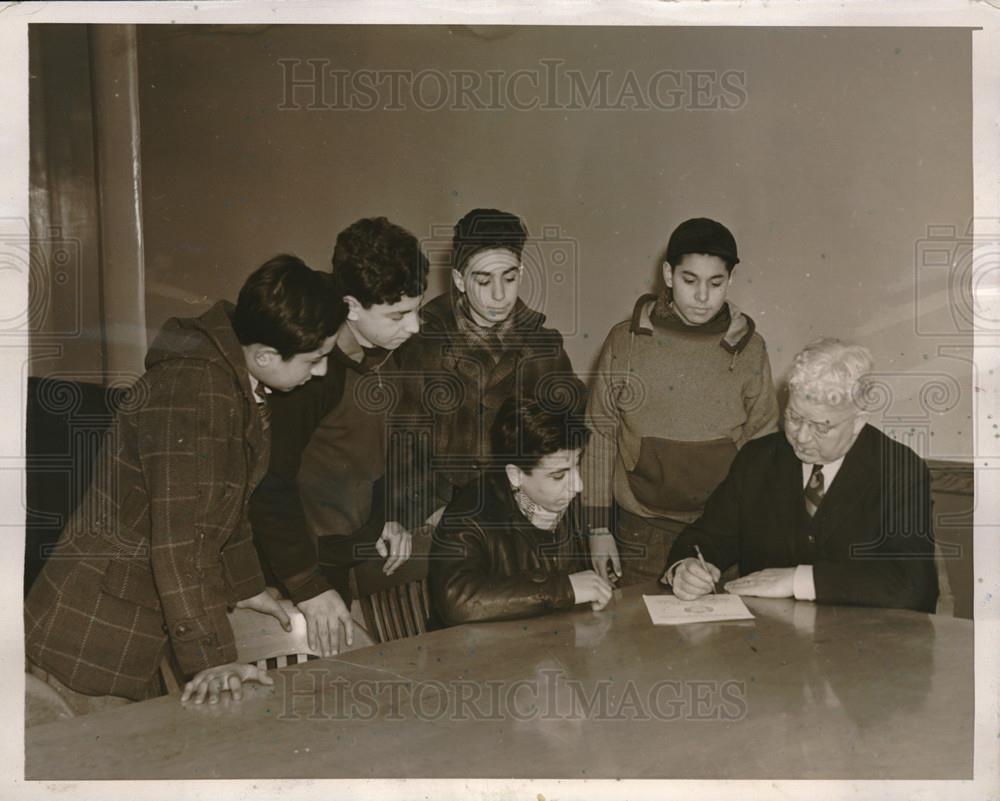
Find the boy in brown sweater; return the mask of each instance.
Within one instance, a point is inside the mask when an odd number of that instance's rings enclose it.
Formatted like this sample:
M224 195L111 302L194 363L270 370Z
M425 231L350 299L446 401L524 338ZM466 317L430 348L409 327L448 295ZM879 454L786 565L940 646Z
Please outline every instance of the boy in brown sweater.
M665 291L660 295L644 295L636 302L631 318L612 328L604 344L586 409L592 436L584 460L583 500L591 533L590 547L593 566L602 575L608 575L608 564L628 584L659 578L669 548L683 527L697 517L711 491L724 478L738 449L751 439L771 433L777 429L778 408L765 344L751 319L726 300L733 268L739 261L735 239L724 225L704 217L684 221L671 235L663 268Z

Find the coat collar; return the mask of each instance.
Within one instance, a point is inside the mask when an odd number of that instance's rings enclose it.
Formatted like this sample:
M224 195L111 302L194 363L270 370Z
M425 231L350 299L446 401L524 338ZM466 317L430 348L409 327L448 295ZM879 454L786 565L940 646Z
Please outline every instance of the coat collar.
M235 307L229 301L218 301L200 316L193 318L172 318L166 321L150 348L145 360L147 370L159 364L177 359L199 359L224 365L232 372L248 400L255 402L244 351L233 329L232 322Z
M744 351L755 331L755 324L752 317L742 312L733 302L726 300L730 323L718 342L722 348L733 355ZM670 303L671 297L668 289L665 295L646 294L640 297L634 307L630 323L630 333L640 335L652 335L656 326L655 319L656 309ZM693 326L691 331L696 332L698 328Z
M456 307L460 294L453 288L451 292L443 293L430 301L420 310L423 323L421 332L418 336L427 335L431 336L444 334L450 337L461 336L461 331L457 316L461 313ZM520 333L536 331L544 325L546 319L545 315L530 308L519 297L509 319L509 332Z

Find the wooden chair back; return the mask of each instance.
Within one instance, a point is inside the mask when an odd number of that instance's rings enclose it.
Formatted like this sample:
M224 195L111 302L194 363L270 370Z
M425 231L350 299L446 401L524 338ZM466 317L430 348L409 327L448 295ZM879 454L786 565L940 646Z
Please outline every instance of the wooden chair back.
M366 560L351 570L351 593L359 602L366 627L374 640L379 643L425 633L431 609L427 581L427 560L431 539L431 530L425 527L413 533L413 550L410 559L389 576L383 573L384 559Z
M321 656L309 647L305 617L289 599L278 600L289 616L292 626L291 632L285 632L276 618L247 609L234 609L229 615L229 620L234 632L238 662L258 665L260 669L269 670L302 663ZM355 624L353 643L348 647L341 631L338 654L375 644L373 640L363 628Z
M237 651L237 661L255 665L264 670L305 662L310 655L318 658L319 654L308 647L305 618L289 599L281 599L280 603L288 614L292 624L292 632L285 632L276 618L248 609L236 608L227 616L233 629Z
M237 608L227 615L234 634L238 662L255 665L262 670L272 670L320 658L320 654L309 647L308 642L305 618L290 600L281 598L280 602L289 616L292 626L291 632L285 632L275 617L248 609ZM178 679L179 671L168 653L161 665L161 673L167 693L178 693L184 684ZM374 645L375 641L361 626L355 625L352 646L347 646L342 633L338 653Z

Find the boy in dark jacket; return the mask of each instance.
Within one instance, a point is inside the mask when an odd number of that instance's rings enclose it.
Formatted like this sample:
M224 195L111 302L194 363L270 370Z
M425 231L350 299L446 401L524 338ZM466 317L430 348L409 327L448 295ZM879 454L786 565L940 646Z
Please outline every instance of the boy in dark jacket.
M158 668L169 644L188 682L181 699L216 702L224 689L240 698L242 680L272 681L254 666L239 664L226 610L238 605L273 615L288 629L288 617L266 591L246 516L250 492L263 476L270 448L266 388L287 391L322 373L344 310L328 279L291 256L279 256L263 265L246 280L236 306L220 301L199 318L168 320L146 357L147 372L137 381L104 441L94 482L27 597L25 608L26 653L30 669L53 685L79 713L94 706L90 695L142 700L158 693Z
M333 278L350 311L338 332L325 375L276 400L272 414L273 446L268 473L251 500L250 512L256 545L273 574L306 618L308 645L325 656L338 652L342 630L346 645L354 644L348 580L350 567L376 551L386 559L384 571L390 574L411 555L411 533L387 512L386 417L398 398L395 350L419 329L418 311L426 285L428 263L414 235L383 217L360 219L338 235L332 259Z
M572 414L551 411L537 401L509 399L500 407L491 430L491 469L459 491L446 509L434 535L429 562L429 586L436 624L450 625L533 616L589 602L594 610L603 609L612 597L612 586L585 565L575 498L581 489L579 461L587 430Z
M517 215L495 209L479 208L468 212L454 227L451 256L453 288L423 306L421 332L400 350L399 360L406 377L404 396L396 419L410 441L403 444L397 502L400 516L413 526L436 521L456 490L475 478L489 459L488 432L499 407L509 396L538 397L555 409L582 409L586 389L576 377L559 332L545 326L546 318L517 297L524 270L522 256L528 234Z

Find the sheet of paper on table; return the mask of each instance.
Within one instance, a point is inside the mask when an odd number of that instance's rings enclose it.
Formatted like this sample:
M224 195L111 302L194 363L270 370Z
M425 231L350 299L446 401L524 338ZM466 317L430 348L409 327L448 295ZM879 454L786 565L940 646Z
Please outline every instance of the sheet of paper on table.
M688 623L751 619L755 618L740 596L726 593L707 595L691 601L685 601L670 595L644 595L643 598L654 625L674 625Z

